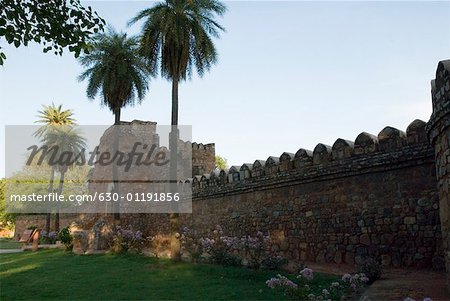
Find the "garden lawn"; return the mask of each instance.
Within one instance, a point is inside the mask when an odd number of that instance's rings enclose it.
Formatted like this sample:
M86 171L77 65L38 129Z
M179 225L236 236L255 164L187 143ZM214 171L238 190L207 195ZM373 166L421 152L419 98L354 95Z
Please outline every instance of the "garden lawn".
M22 243L20 243L12 239L8 238L0 238L0 249L21 249L22 245Z
M272 271L255 271L244 268L201 264L175 263L168 260L158 259L135 255L115 255L111 254L93 255L77 255L59 250L43 250L36 252L25 252L13 254L0 254L0 300L28 299L39 300L53 299L58 300L68 299L73 300L118 300L131 299L152 300L171 299L184 300L188 299L213 300L249 299L254 300L278 300L286 298L279 292L266 288L265 281L277 273ZM318 283L328 284L333 278L328 276L318 275Z

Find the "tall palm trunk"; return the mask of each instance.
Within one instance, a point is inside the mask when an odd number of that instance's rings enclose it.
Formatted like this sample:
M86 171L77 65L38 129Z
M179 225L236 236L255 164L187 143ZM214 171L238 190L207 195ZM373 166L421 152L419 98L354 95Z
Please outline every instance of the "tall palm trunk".
M48 193L53 193L53 188L55 171L55 167L53 165L51 168L50 180L49 183ZM47 209L48 211L46 217L46 226L45 230L47 234L50 232L51 218L50 208L48 204L47 205Z
M174 76L172 83L172 108L171 123L172 127L169 141L170 157L170 175L169 179L171 183L171 192L175 193L177 188L177 175L178 143L179 136L178 125L178 87L179 81L177 76ZM169 214L169 219L171 234L171 258L176 261L181 260L181 247L179 238L177 234L180 227L179 222L179 214L177 212ZM174 207L174 208L176 212L176 207Z
M119 128L120 122L121 108L120 107L115 109L115 124L113 134L114 135L113 140L114 138L113 143L112 156L114 157L117 152L119 148ZM120 192L119 187L119 180L118 173L117 162L112 162L113 185L114 188L113 193L116 193L118 196ZM117 222L120 218L120 196L118 202L114 202L114 218Z
M171 130L169 143L170 155L170 176L169 181L173 181L177 179L177 171L178 141L179 137L178 126L178 80L175 76L172 83L172 103L171 126Z
M121 108L119 107L120 108L116 108L114 111L115 119L115 123L113 124L118 125L120 124L121 112Z
M58 194L61 195L62 195L63 188L64 182L65 177L66 167L63 167L60 173L61 173L61 175L58 190ZM57 204L55 216L55 231L58 232L59 232L60 224L60 220L59 205L59 201Z
M177 126L178 124L178 88L179 82L178 78L175 77L172 82L172 103L171 122L172 126Z

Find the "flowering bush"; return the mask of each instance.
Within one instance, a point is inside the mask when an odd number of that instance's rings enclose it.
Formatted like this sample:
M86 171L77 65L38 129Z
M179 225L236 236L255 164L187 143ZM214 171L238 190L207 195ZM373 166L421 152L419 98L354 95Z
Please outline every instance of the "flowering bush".
M139 231L132 231L131 227L125 228L120 227L122 226L116 226L112 238L112 244L111 248L113 252L120 253L125 253L129 251L129 250L133 250L139 253L141 252L147 241L151 241L153 238L149 237L144 238L142 232L138 230Z
M58 233L54 231L51 231L47 233L47 231L43 230L41 230L40 233L40 239L39 243L44 244L55 244L58 236Z
M246 259L248 257L248 262L247 266L253 268L260 268L262 263L263 259L270 255L269 248L269 243L270 239L269 236L265 235L260 231L258 231L255 237L245 236L241 238L241 247L244 251Z
M369 278L363 273L359 273L352 275L350 274L346 274L342 276L342 281L352 290L356 292L359 288L363 286L369 282Z
M274 289L281 288L284 292L284 293L290 297L294 297L297 293L298 289L298 284L295 283L291 280L286 277L279 274L277 276L270 279L266 281L266 284L269 288Z
M253 268L258 268L277 269L288 261L279 256L273 256L270 251L270 239L268 235L264 235L262 231L258 231L255 236L242 236L240 237L224 235L223 228L218 224L209 237L203 237L196 239L197 236L187 227L183 227L181 233L181 241L182 249L190 254L193 261L197 261L203 259L212 263L227 265L239 265L243 264L248 267Z
M201 237L197 241L187 227L182 228L181 243L184 249L190 253L193 260L203 257L208 261L212 263L227 265L241 265L244 261L248 267L256 268L260 267L267 254L269 237L264 235L259 231L255 237L249 236L236 237L223 235L224 233L223 228L218 224L213 231L211 237ZM281 258L277 258L265 262L269 266L278 266L283 262Z
M201 238L200 243L202 247L203 252L207 254L210 262L212 263L233 266L237 266L241 264L241 259L238 255L240 247L240 240L235 237L223 236L223 228L218 224L213 232L213 238Z
M182 250L187 252L190 255L193 262L198 262L203 252L203 247L200 242L200 244L199 244L192 231L186 226L182 228L180 240Z
M302 269L297 277L298 283L296 283L286 277L279 274L277 276L265 281L267 286L272 289L281 289L284 293L287 296L294 300L306 300L310 301L323 300L339 300L356 292L367 283L368 279L365 275L360 273L352 275L348 274L344 275L341 280L332 282L327 288L315 288L313 283L314 279L314 273L312 269L306 268Z
M364 273L368 278L369 279L368 284L372 284L372 283L380 278L382 274L382 267L380 263L374 259L372 258L367 258L367 259L363 261L361 265L359 266L358 270L360 273Z

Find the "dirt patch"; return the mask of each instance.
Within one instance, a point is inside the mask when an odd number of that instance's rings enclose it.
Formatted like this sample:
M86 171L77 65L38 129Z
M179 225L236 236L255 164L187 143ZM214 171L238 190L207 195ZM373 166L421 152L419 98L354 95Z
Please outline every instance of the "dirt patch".
M442 300L443 301L450 301L450 295L447 289L445 273L438 272L427 270L413 270L407 269L405 270L387 270L383 275L382 279L378 280L368 288L365 294L373 301L378 300L388 301L391 300L404 300L407 296L416 300L421 300L426 297L430 297L434 301Z

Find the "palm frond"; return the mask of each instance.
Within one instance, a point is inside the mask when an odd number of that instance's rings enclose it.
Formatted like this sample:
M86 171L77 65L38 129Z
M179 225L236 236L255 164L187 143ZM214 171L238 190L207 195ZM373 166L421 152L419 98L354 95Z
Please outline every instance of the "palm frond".
M214 0L166 0L156 4L151 8L141 11L128 24L133 24L141 20L145 19L142 29L139 52L147 59L149 67L154 75L158 66L162 76L169 79L185 80L192 75L194 66L197 73L201 76L217 62L217 53L212 38L219 38L221 32L226 30L215 20L217 16L222 16L226 11L226 7L220 1Z
M83 56L79 60L80 64L87 68L77 77L81 81L88 80L86 92L88 99L93 99L100 95L100 103L106 106L113 112L128 105L133 105L140 102L144 97L149 86L149 79L153 75L152 66L148 60L141 55L139 48L140 37L129 37L124 33L118 33L113 28L109 27L107 32L99 34L95 37L94 48L92 52ZM132 71L139 70L140 76L136 76Z

